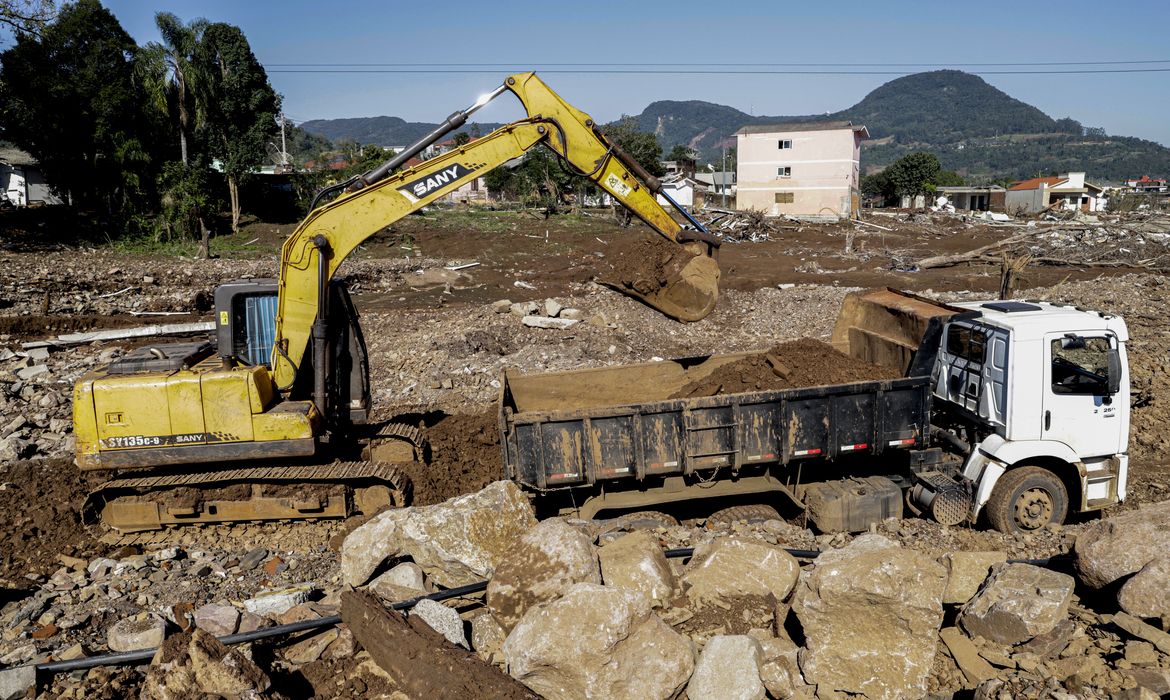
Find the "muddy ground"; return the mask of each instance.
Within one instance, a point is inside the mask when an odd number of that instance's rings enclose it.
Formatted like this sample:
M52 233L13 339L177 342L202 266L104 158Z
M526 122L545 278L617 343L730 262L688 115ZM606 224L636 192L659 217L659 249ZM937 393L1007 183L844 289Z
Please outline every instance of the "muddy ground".
M842 297L853 289L892 286L952 300L993 296L1001 281L997 265L974 265L914 272L905 271L921 256L967 251L1011 234L1004 229L951 217L905 222L893 216L874 220L891 231L853 225L791 225L772 241L724 245L720 254L724 290L715 312L703 322L682 325L598 284L645 229L623 229L605 214L543 218L508 212L453 213L411 217L367 242L343 267L360 311L370 355L376 418L405 420L425 428L432 451L432 465L409 467L417 503L434 503L502 477L496 413L503 371L527 374L734 352L765 353L802 338L827 340ZM0 350L64 332L210 319L210 294L217 283L238 277L274 275L277 245L290 228L266 225L241 235L261 239L253 246L210 261L74 247L0 231ZM1124 315L1129 323L1133 391L1130 498L1121 508L1169 498L1170 340L1170 288L1161 275L1116 268L1046 266L1024 270L1020 295L1073 303ZM78 510L86 488L64 449L0 466L0 585L9 590L43 579L58 567L60 555L89 559L106 554L115 546L99 528L80 524ZM202 529L172 536L186 545L240 553L261 545L319 558L324 571L337 564L324 546L343 524L258 525ZM997 548L1019 556L1046 556L1068 550L1075 527L1022 539L960 528L939 528L924 520L882 525L881 531L926 551ZM550 298L582 311L584 320L566 331L525 328L515 314L494 312L492 301L543 301ZM52 373L33 381L63 393L108 350L143 343L115 341L52 351ZM775 377L771 364L757 358L751 370ZM738 370L744 388L761 380ZM0 381L12 387L12 364ZM799 374L799 358L783 360ZM699 395L718 387L688 387Z

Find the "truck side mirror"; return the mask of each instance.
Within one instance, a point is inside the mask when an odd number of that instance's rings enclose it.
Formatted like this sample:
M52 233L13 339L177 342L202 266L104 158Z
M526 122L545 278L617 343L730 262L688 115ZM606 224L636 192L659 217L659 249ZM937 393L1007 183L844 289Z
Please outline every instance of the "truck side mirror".
M1111 348L1108 352L1107 356L1108 368L1108 375L1107 380L1108 384L1107 391L1109 395L1119 394L1121 386L1122 364L1119 349L1115 348Z

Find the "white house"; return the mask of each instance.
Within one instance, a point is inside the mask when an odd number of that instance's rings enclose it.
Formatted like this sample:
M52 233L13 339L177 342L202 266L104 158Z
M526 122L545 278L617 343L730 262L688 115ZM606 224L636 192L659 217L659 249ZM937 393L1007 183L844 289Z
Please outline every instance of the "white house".
M27 206L31 204L61 204L63 200L53 193L49 185L45 180L35 159L29 154L18 149L6 148L0 150L0 194L12 204L18 207Z
M851 217L860 209L859 175L860 143L870 136L865 126L856 126L847 121L746 125L737 132L737 182L736 209L761 210L770 215L819 216Z
M666 176L660 180L662 191L680 205L690 209L703 206L704 198L708 190L706 185L692 178L675 173ZM661 194L656 197L661 205L669 207L668 201Z
M1006 208L1008 214L1025 213L1036 213L1056 204L1063 210L1080 210L1086 212L1104 211L1107 203L1103 188L1086 181L1084 172L1072 172L1059 176L1034 178L1013 184L1006 193Z

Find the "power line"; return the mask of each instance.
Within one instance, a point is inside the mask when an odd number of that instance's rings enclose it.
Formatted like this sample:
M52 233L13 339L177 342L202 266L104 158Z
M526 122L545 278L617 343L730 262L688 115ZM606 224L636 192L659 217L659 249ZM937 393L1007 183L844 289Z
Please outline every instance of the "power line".
M786 63L749 62L711 63L707 62L685 63L640 63L639 65L651 67L680 66L689 68L718 67L813 67L825 68L846 67L934 67L938 68L1026 66L1072 66L1093 65L1170 64L1170 59L1151 60L1071 61L1049 62L941 63L812 63L808 62ZM525 65L559 67L628 67L630 63L576 62L559 63L539 62L528 64L521 62L485 63L484 62L448 63L429 62L425 63L376 63L323 62L319 63L268 63L264 65L280 67L373 67L396 68L460 68L468 66L499 68Z
M914 73L902 71L865 71L843 70L788 71L780 70L715 70L605 69L541 69L540 74L623 75L861 75L906 76ZM335 74L500 74L501 70L473 69L425 69L307 68L303 69L275 68L267 69L267 73ZM1170 67L1162 68L1078 69L1061 70L969 71L973 75L1024 75L1162 73L1170 72Z

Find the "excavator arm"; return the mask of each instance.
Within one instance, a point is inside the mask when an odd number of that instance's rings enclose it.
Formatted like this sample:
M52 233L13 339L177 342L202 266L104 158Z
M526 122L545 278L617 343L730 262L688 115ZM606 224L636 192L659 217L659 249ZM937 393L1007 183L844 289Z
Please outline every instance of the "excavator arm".
M314 357L316 403L323 406L326 337L328 333L322 312L329 281L346 258L358 245L385 227L542 143L557 154L569 165L603 189L661 235L679 245L674 263L661 267L678 271L663 285L648 282L653 276L619 285L618 289L681 321L699 321L711 312L718 296L719 268L713 256L718 244L683 208L675 206L698 230L684 230L658 202L659 183L604 136L590 116L567 104L532 72L510 76L501 87L468 109L452 115L440 128L378 168L344 185L347 191L328 203L315 207L282 247L279 276L275 342L272 358L273 375L278 387L291 388L312 337ZM517 95L529 117L503 126L488 135L413 168L394 170L427 146L466 122L468 116L504 90Z

